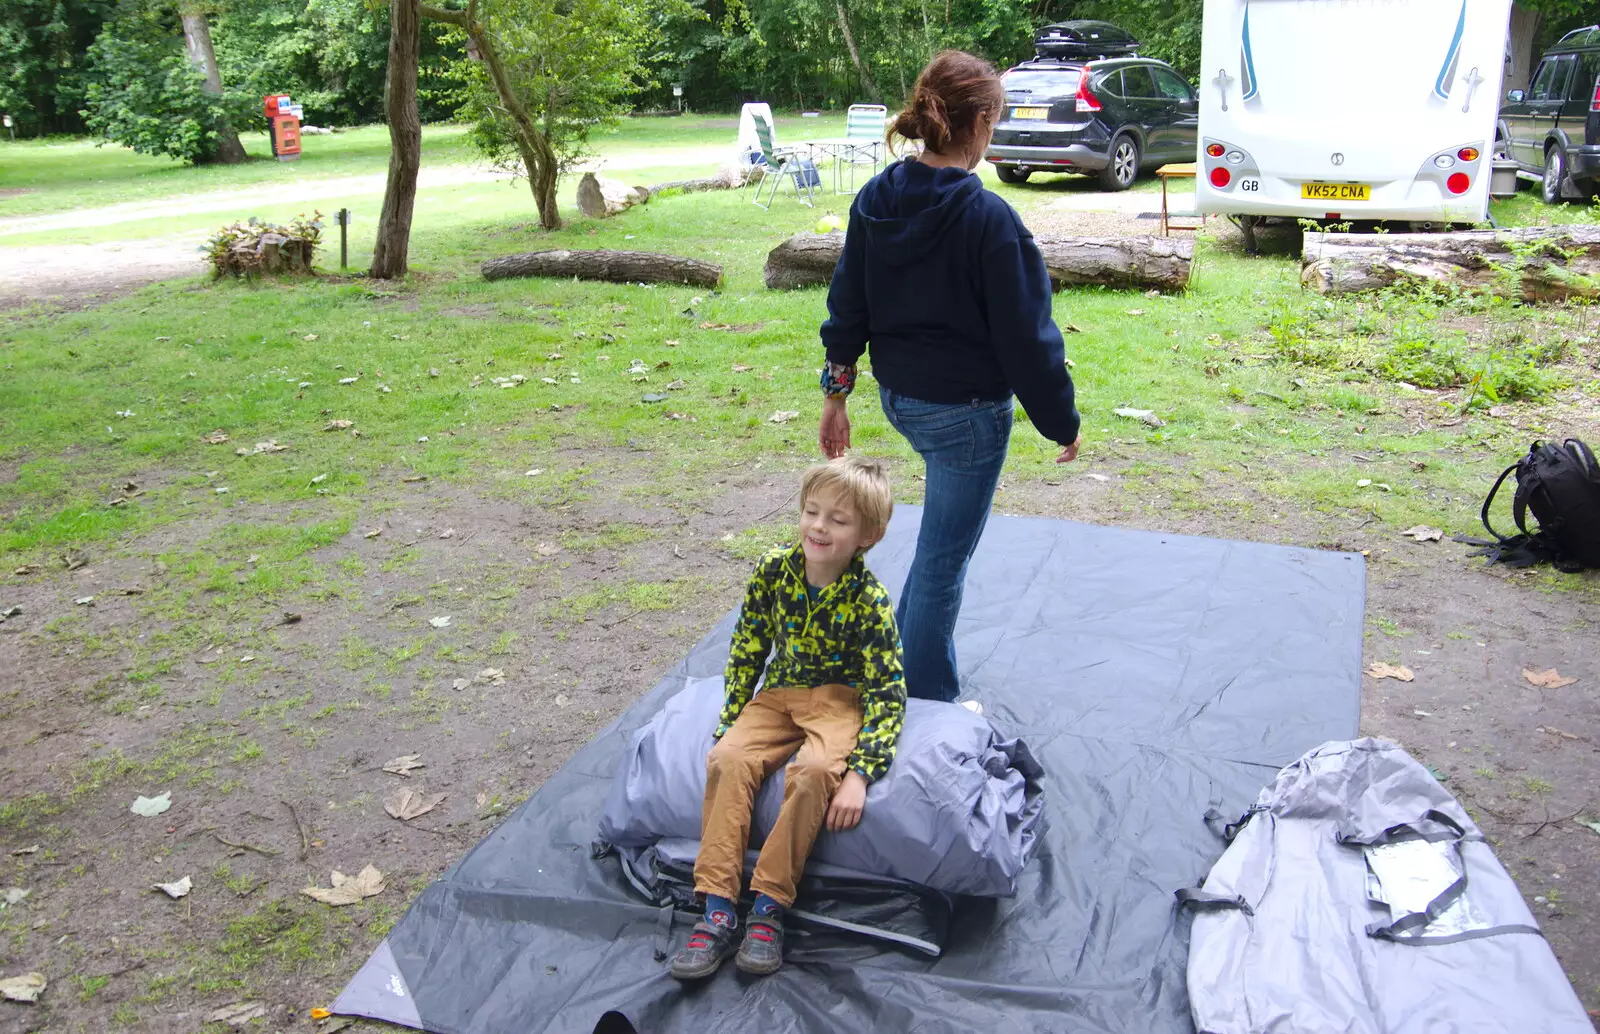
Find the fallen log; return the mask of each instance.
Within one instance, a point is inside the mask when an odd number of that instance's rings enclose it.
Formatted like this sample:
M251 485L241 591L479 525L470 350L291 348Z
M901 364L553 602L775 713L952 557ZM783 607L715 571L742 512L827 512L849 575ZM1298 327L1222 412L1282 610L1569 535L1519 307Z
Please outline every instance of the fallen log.
M636 204L648 202L652 193L646 188L638 186L629 186L613 180L599 178L592 172L586 172L580 180L577 190L577 203L584 215L593 218L606 218L614 216Z
M693 193L715 190L736 189L748 183L754 171L754 167L729 165L723 168L716 175L709 177L672 181L655 184L644 188L651 198L669 191L681 193Z
M1189 238L1167 238L1146 235L1125 237L1082 237L1036 238L1055 291L1070 285L1097 285L1144 290L1179 291L1188 287L1195 243ZM765 283L771 289L793 289L828 284L843 248L844 233L818 234L803 231L770 251L764 270Z
M623 283L680 283L711 288L718 286L722 276L722 266L715 264L681 257L645 252L600 250L588 251L551 250L538 252L521 253L486 261L482 267L482 275L489 280L517 277L538 277L573 278Z
M1306 232L1302 254L1302 284L1321 294L1343 294L1377 290L1400 283L1438 283L1534 302L1600 297L1600 226L1556 226L1425 234L1353 234Z

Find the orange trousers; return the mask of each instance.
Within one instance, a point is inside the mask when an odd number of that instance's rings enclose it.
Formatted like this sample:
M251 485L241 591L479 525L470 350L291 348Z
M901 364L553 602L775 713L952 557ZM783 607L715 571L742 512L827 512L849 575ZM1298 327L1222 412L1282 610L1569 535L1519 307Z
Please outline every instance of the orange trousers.
M739 899L744 854L748 844L754 798L763 781L793 756L786 769L784 798L776 824L761 849L751 883L751 890L768 895L786 907L793 905L798 882L833 795L838 788L861 726L862 714L858 691L847 685L826 685L814 688L765 688L756 693L708 756L701 843L694 876L697 893Z

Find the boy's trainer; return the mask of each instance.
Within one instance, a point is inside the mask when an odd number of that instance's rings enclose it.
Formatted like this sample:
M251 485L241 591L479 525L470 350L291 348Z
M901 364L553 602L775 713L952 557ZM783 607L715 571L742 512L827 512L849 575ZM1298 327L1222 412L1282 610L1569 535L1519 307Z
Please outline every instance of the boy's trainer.
M735 927L703 922L696 923L686 945L670 960L670 974L680 980L693 980L702 979L713 974L729 956L735 953Z
M768 975L777 971L782 966L784 932L781 913L773 916L759 916L752 914L747 920L745 936L736 956L736 966L740 971L754 975Z

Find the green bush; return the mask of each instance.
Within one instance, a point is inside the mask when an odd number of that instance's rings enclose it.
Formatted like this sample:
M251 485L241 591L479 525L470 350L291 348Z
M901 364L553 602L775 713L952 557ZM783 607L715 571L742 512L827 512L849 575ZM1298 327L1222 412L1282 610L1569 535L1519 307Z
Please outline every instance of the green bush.
M89 60L97 76L87 89L87 107L81 112L90 131L144 154L166 155L193 164L215 158L221 131L233 121L242 122L250 102L239 95L213 96L204 90L204 79L187 58L181 38L162 35L142 25L125 34L123 24L103 32L89 49Z

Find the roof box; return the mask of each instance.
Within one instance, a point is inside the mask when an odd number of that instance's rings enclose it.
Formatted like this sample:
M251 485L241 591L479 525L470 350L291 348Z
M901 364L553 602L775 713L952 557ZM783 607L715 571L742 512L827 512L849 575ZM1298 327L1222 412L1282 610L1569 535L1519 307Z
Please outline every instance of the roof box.
M1139 42L1129 32L1108 22L1085 20L1078 20L1050 24L1043 27L1035 34L1035 51L1040 57L1089 59L1099 57L1129 56L1136 52Z

